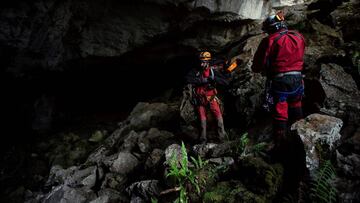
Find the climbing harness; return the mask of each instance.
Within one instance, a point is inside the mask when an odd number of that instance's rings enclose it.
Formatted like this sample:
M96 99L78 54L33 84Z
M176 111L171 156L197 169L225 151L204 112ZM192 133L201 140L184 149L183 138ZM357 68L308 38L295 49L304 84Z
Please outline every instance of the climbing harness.
M273 90L272 89L272 79L269 79L270 75L269 73L265 85L264 101L262 106L263 108L266 112L270 112L272 109L274 105L274 94L277 94L278 97L279 95L280 101L286 101L287 97L290 96L303 95L304 91L304 89L303 85L302 85L292 92L284 92ZM273 45L277 43L278 40L286 34L290 34L303 38L297 34L298 33L291 31L285 30L279 33L279 34L274 40L271 47L273 50ZM279 73L275 75L271 76L274 78L280 78L284 76L291 75L299 75L303 74L299 71L288 71L290 72ZM267 70L270 70L271 64L270 58L269 56L266 60L266 64Z

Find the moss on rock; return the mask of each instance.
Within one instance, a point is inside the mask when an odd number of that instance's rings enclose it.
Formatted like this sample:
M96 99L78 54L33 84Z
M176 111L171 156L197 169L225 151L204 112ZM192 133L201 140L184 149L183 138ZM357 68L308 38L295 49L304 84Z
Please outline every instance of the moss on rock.
M259 203L263 203L267 202L265 197L258 194L256 194L250 191L239 181L230 181L228 182L219 182L216 186L212 188L207 192L204 195L203 201L206 202L212 202L217 203L222 202L231 203L248 202Z

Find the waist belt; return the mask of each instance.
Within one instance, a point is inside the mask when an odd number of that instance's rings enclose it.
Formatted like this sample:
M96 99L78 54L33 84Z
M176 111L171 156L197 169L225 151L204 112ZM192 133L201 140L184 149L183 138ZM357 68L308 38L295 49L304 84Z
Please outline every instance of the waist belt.
M282 77L288 75L299 75L303 74L299 71L291 71L287 72L281 73L274 75L275 78Z

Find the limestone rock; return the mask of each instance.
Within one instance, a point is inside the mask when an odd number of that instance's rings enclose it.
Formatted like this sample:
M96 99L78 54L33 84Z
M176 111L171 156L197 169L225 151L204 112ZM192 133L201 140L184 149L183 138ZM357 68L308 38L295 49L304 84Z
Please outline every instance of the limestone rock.
M146 103L140 102L135 106L128 119L129 125L132 128L138 130L147 129L153 127L161 126L165 122L171 120L171 119L174 115L174 111L167 104L163 103Z
M144 202L148 202L152 200L150 199L159 196L160 192L159 181L157 180L145 180L143 181L136 182L130 185L126 190L131 198L131 199L133 203L133 199L140 199ZM137 202L140 200L136 201Z
M139 161L138 160L135 156L128 152L120 152L117 156L117 158L113 163L110 168L110 171L117 173L126 175L126 174L130 173L139 165Z
M325 115L317 114L312 114L305 118L296 122L291 126L291 130L295 130L300 137L304 145L306 153L306 164L311 173L319 167L319 158L320 158L316 149L316 145L320 144L323 146L327 146L329 150L334 150L336 146L336 142L340 139L341 135L339 133L343 124L342 120L337 118Z

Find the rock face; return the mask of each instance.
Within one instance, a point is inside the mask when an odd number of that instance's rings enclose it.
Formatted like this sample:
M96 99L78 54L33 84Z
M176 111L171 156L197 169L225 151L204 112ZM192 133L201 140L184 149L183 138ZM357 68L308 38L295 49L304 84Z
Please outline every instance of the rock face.
M236 13L242 17L245 18L255 19L259 19L261 18L267 13L271 10L271 5L270 1L256 0L255 1L233 0L220 1L212 0L196 0L193 4L194 7L199 7L203 6L211 10L211 11L226 12L231 12Z
M295 130L302 140L304 144L306 153L306 164L311 173L319 167L319 160L320 158L316 148L317 144L328 147L329 150L334 150L336 146L336 142L340 139L341 135L339 133L343 124L342 120L337 118L319 114L312 114L307 117L293 124L291 127L292 130Z
M61 2L39 0L30 4L21 1L18 5L10 5L10 8L2 8L1 17L0 41L5 45L14 49L16 53L15 62L8 65L9 71L16 73L22 74L21 70L22 66L26 65L35 68L39 66L52 69L57 68L59 69L63 63L69 60L82 57L95 56L110 57L119 56L150 41L154 37L161 35L169 31L170 22L166 20L164 10L152 5L136 6L124 3L109 2L104 4L95 2L77 1L67 1ZM131 15L136 12L138 15Z
M321 64L320 78L320 82L324 90L326 96L324 104L326 109L330 110L333 115L343 117L347 115L353 119L355 119L360 113L360 102L359 104L360 97L360 93L355 82L352 77L343 70L343 68L335 64Z
M359 22L360 16L360 15L357 11L360 7L360 3L357 1L352 0L352 1L343 2L339 7L330 14L332 16L333 22L339 29L341 29L345 40L347 41L351 41L355 40L355 41L359 42L359 36L354 33L358 33L360 31L358 26L352 26L354 21L355 22Z
M339 195L343 202L355 202L360 200L359 190L360 186L360 155L357 153L353 153L346 155L344 155L336 151L337 165L339 171L339 175L335 182L336 186L339 191Z
M200 22L215 20L219 22L236 21L243 19L262 19L272 10L272 4L279 6L301 4L303 1L276 1L272 2L263 0L249 1L232 1L198 0L190 3L181 0L177 1L172 0L164 1L151 0L132 3L128 1L119 2L112 0L106 2L86 1L76 1L70 0L59 2L52 0L48 1L37 0L33 2L20 1L16 3L8 3L1 8L0 35L0 53L10 57L3 61L8 71L20 76L42 68L48 70L61 70L66 67L67 62L76 59L82 59L90 57L118 57L158 40L166 36L175 36L176 40L170 47L179 44L200 49L209 48L219 51L229 43L233 42L242 33L250 30L241 25L234 27L230 25L219 26L212 23L208 24L211 28L199 26ZM210 9L206 12L198 12L201 6ZM174 54L163 50L168 57ZM193 35L187 35L195 32L201 34ZM168 42L164 41L164 45L169 46Z
M209 0L195 0L192 5L194 7L200 7L202 6L207 8L212 11L221 12L232 12L238 14L241 18L258 19L263 19L267 14L271 12L273 7L278 7L291 6L304 3L304 0L273 0L269 1L257 0L250 1L242 0L227 0L223 1Z
M254 115L256 111L261 106L263 101L262 97L265 84L265 78L259 74L252 72L251 68L253 60L253 57L257 49L258 44L259 44L263 37L262 35L257 35L250 37L245 41L237 46L236 46L230 51L230 55L234 56L238 60L240 65L235 71L234 75L232 79L232 85L229 91L231 95L229 103L231 103L230 110L229 112L235 113L238 115L237 119L245 126L251 123Z

